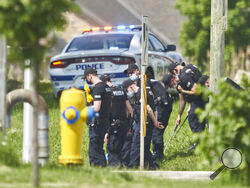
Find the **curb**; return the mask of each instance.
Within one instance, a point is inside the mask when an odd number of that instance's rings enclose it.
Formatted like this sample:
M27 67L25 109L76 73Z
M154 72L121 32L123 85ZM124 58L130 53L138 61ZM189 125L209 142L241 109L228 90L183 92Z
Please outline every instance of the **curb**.
M138 175L142 175L149 176L153 178L159 178L177 180L210 180L209 176L214 172L210 171L113 171L111 172L118 173L126 173Z

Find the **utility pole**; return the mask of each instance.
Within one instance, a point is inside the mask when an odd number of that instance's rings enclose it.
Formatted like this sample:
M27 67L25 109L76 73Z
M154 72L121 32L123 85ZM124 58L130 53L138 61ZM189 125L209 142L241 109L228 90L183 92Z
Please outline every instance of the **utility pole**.
M227 28L227 14L228 0L211 0L211 20L210 41L210 90L214 93L218 91L219 85L219 81L223 76L224 78L224 58L225 36L225 31ZM209 129L210 132L214 131L213 130L213 125L210 124ZM214 99L210 98L210 102Z
M6 108L6 102L5 98L6 94L6 39L2 36L0 36L0 79L2 83L0 85L0 110L1 108L0 115L0 129L2 129L4 133L4 136L6 136L5 122Z
M225 36L225 31L227 27L227 8L228 0L212 0L211 3L211 20L210 51L210 85L211 91L216 92L218 89L219 83L219 79L223 77L224 75L224 58Z
M143 110L146 108L144 101L146 100L145 97L144 90L145 92L144 84L146 84L144 78L147 66L148 66L148 18L147 16L143 16L142 19L142 44L141 65L141 96L140 121L140 169L143 170L144 168L144 139L146 132L146 128L144 125L145 120L146 122L145 116L146 118L145 113L147 113Z

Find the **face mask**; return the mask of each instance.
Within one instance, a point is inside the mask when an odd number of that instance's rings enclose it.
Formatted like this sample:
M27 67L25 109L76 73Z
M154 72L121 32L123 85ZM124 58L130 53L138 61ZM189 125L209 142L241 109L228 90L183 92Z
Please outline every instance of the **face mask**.
M133 97L135 93L131 91L130 90L127 94L128 97L131 98Z
M91 85L93 83L87 79L86 80L87 84Z
M87 80L86 79L87 84L91 85L93 83L91 82Z
M130 78L133 82L134 81L138 80L138 76L135 74L134 74L130 76Z

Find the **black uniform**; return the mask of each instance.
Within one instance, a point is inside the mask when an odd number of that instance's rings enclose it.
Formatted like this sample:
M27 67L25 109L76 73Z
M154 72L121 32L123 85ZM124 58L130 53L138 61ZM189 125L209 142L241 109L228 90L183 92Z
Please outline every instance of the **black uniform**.
M186 90L190 91L195 83L194 79L193 78L193 74L191 73L182 72L179 76L179 81L180 79L179 85L185 90ZM185 101L190 103L194 100L195 96L188 95L186 94L182 94L184 97Z
M130 161L128 167L139 166L140 152L140 98L141 100L140 92L140 88L137 93L132 97L130 101L134 111L134 120L132 134L132 142L130 156ZM152 137L152 133L153 125L152 121L148 116L146 124L146 136L144 139L144 145L145 165L150 165L150 168L155 168L152 154L150 151L150 146ZM147 102L151 107L153 111L155 110L155 106L154 105L152 91L150 91L150 87L147 87Z
M94 101L100 101L101 99L101 107L99 113L99 117L95 119L94 124L90 125L89 128L89 157L90 165L99 166L106 166L106 159L104 153L103 147L104 141L104 137L107 130L110 125L110 119L111 99L111 90L105 83L101 82L99 82L93 87L92 94Z
M205 104L205 103L200 96L196 96L192 95L183 94L185 101L189 102L191 104L191 108L189 113L188 116L189 125L193 133L194 132L200 132L204 130L205 128L206 121L200 122L196 114L195 115L195 110L197 107L204 108ZM190 91L195 83L195 81L192 73L182 72L179 76L180 81L179 84L184 90L186 90Z
M185 73L185 74L189 74L191 76L195 83L197 83L199 79L202 75L200 71L196 66L192 64L189 64L185 66L184 67L180 72L180 74Z
M108 137L108 142L107 146L108 156L109 165L112 166L121 166L123 163L123 158L126 158L126 151L123 152L124 156L122 154L122 149L126 140L126 138L129 126L128 125L128 121L126 117L126 107L127 95L125 91L121 88L117 87L111 87L111 94L112 98L111 107L111 125L108 131L109 136Z
M163 136L165 129L168 124L169 118L172 111L172 107L173 101L169 94L167 92L166 88L165 88L158 82L154 82L156 83L152 83L152 89L154 94L155 100L156 110L158 115L157 118L158 121L161 122L164 127L165 128L161 129L154 127L153 129L152 138L154 157L156 159L163 159L164 155L163 156L164 145L164 141Z

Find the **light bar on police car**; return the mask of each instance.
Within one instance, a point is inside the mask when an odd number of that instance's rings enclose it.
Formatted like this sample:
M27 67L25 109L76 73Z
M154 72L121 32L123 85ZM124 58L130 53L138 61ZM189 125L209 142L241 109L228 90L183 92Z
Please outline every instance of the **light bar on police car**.
M120 31L128 29L128 30L132 30L131 31L136 29L141 30L142 26L140 25L131 25L127 26L123 25L119 25L115 27L110 26L100 27L84 28L82 29L82 33L89 32L93 32L104 31L108 32L106 31L116 30Z
M100 27L94 27L93 26L92 31L100 31Z

